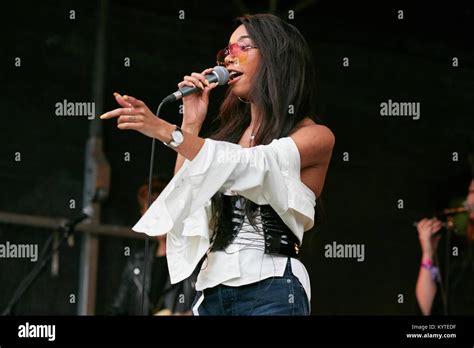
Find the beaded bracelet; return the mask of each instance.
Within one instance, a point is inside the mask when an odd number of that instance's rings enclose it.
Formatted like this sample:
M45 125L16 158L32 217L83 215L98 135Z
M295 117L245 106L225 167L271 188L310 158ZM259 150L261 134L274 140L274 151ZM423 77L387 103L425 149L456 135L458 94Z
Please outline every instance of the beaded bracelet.
M421 267L426 269L430 271L431 277L433 281L435 281L439 282L440 280L440 275L439 268L433 264L432 260L430 259L426 259L421 262Z

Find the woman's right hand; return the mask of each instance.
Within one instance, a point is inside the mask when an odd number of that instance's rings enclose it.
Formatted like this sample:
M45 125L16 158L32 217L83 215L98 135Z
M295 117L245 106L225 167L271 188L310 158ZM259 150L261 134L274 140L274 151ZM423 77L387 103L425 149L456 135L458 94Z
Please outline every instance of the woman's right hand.
M213 68L209 68L200 73L193 72L190 76L184 76L183 81L177 84L179 89L185 86L195 87L195 86L201 89L201 91L191 94L182 98L183 102L183 125L200 127L204 121L207 113L209 101L209 94L211 90L218 86L218 82L210 83L205 79L205 74L210 74L213 70Z
M432 236L442 228L442 222L436 218L429 219L425 218L418 222L417 227L419 239L422 250L423 256L431 259L433 254L436 250L439 240L441 236L439 235L433 238Z

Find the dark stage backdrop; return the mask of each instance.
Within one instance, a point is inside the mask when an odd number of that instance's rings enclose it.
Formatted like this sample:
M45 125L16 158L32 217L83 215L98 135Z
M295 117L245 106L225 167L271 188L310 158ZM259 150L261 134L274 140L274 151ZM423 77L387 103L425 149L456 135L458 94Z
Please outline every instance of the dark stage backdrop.
M474 94L474 56L470 34L474 20L472 7L442 7L431 2L414 7L402 3L366 6L357 1L350 5L337 1L278 1L276 13L298 27L311 45L318 74L318 116L336 135L336 143L322 198L323 217L314 231L304 237L303 260L311 276L313 314L415 314L414 288L421 254L413 222L446 206L450 200L465 193L470 178L466 158L474 133L472 98ZM17 1L9 3L9 10L5 13L1 61L0 194L0 211L56 217L74 217L81 208L84 173L84 154L90 121L87 117L60 117L55 115L57 102L93 102L92 92L96 35L99 7L97 2L73 1ZM96 115L116 107L112 92L137 96L155 110L161 98L175 90L183 75L215 65L215 53L226 44L233 29L233 18L244 13L269 12L268 1L201 1L197 2L127 1L109 2L106 36L105 110L96 110ZM139 219L135 190L147 177L151 141L139 133L118 131L114 121L106 121L103 130L105 152L112 169L110 196L103 206L102 222L131 226ZM70 299L78 292L79 239L78 235L73 246L64 246L60 252L59 275L52 278L49 266L26 293L14 312L18 314L76 314L78 304ZM134 250L143 244L130 239L101 236L96 313L102 314L112 298L125 262L124 248L130 246ZM0 259L0 310L5 307L15 288L34 263L25 259ZM0 224L0 243L31 243L43 246L51 230ZM396 102L419 103L419 116L392 117L381 115L381 103ZM364 259L326 257L326 245L357 244L364 247ZM155 173L171 174L176 156L174 152L157 143ZM204 134L216 127L212 123L224 91L222 87L213 94ZM163 108L162 118L180 124L179 104Z

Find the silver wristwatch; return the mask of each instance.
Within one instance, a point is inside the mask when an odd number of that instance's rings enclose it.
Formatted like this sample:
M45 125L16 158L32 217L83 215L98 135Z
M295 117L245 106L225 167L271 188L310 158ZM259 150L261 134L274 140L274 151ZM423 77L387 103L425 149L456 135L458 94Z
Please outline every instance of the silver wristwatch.
M176 125L175 124L175 128L171 134L171 139L169 143L162 142L164 144L169 147L176 148L184 141L184 136L182 131L181 128Z

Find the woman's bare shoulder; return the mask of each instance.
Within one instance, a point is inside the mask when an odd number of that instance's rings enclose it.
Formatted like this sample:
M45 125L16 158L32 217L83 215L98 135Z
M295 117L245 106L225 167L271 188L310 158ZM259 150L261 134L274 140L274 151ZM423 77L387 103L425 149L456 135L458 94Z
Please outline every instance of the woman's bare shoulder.
M333 133L327 126L319 124L307 117L300 122L291 133L291 136L297 135L302 136L300 135L314 137L321 139L325 142L327 142L334 145L335 137Z

